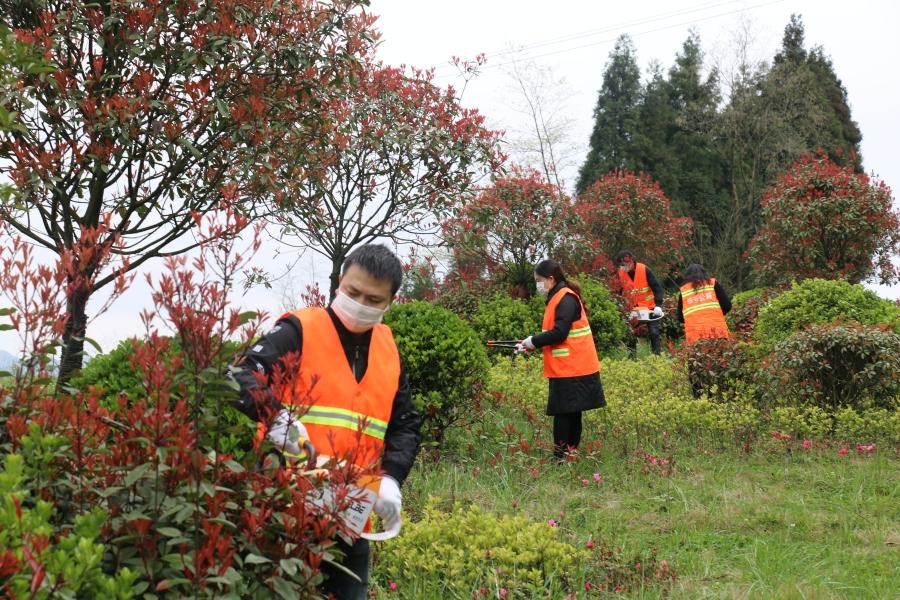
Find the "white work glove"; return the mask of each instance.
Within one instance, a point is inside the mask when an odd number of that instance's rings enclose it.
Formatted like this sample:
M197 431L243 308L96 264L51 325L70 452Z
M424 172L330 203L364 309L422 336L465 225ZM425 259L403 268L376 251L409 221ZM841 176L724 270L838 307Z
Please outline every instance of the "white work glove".
M303 423L287 409L282 409L276 416L268 430L267 436L270 441L289 458L298 459L306 458L306 452L300 445L310 437Z
M663 312L661 307L660 306L656 306L652 309L651 314L654 318L658 318L663 316Z
M528 336L528 337L521 341L516 347L516 351L519 352L532 351L536 349L532 341L532 336Z
M377 501L374 506L374 512L384 521L383 528L386 530L391 530L395 528L399 528L401 516L402 498L398 482L392 477L386 475L381 478Z

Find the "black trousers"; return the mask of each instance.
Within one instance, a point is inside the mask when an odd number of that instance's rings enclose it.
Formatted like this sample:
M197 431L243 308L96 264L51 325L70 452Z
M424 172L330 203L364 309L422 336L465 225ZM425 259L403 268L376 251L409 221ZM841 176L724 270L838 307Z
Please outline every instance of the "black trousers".
M558 458L563 458L568 450L577 448L580 442L582 431L582 412L559 414L554 416L553 428L554 444L554 456Z
M339 539L338 544L340 550L345 554L345 558L341 561L341 565L357 575L361 581L356 580L343 571L324 562L321 570L327 576L320 590L328 599L329 594L337 600L366 600L367 596L369 568L369 540L359 539L351 546Z
M658 321L651 321L646 324L652 352L658 356L661 352L661 346L660 325ZM637 340L637 336L632 334L627 336L626 343L630 356L634 358L636 350Z

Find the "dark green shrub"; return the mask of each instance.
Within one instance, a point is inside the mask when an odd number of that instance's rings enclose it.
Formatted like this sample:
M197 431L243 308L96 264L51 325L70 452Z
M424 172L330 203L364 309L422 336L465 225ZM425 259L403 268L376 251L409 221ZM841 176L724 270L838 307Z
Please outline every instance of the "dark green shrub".
M69 385L73 388L85 390L94 385L99 391L99 404L105 408L112 409L117 405L119 396L123 394L131 405L138 399L148 398L148 391L143 384L141 372L133 365L135 354L134 343L130 338L122 341L108 353L96 356L87 363L84 368L70 379ZM255 424L230 405L224 404L220 407L209 405L208 415L218 417L209 419L208 428L205 433L212 440L218 434L218 450L239 459L250 449L255 431ZM180 354L180 344L175 338L169 338L162 354L164 362L168 364ZM226 341L221 352L221 363L225 365L233 361L240 348L236 342ZM193 397L193 385L186 376L180 393L185 397Z
M783 292L783 288L755 288L735 294L732 298L732 308L726 316L727 323L731 332L742 338L746 338L752 335L761 308Z
M428 441L440 443L447 428L470 412L479 395L487 374L488 362L485 344L467 323L446 309L426 302L418 301L392 307L384 321L392 328L409 380L413 401L424 417L423 436Z
M761 376L767 386L769 397L778 400L812 404L832 411L848 406L856 408L862 406L864 401L872 402L876 407L889 408L893 406L893 400L900 392L900 336L883 327L867 326L851 322L840 322L835 324L813 325L778 343L770 357L764 363Z
M624 344L627 332L627 325L619 308L609 289L603 282L585 275L577 277L582 290L582 296L589 315L589 320L596 347L600 353L606 355Z
M860 285L837 280L809 279L797 284L771 301L760 310L753 337L766 347L770 347L799 330L805 325L831 323L840 318L870 325L888 324L896 331L900 331L900 308Z
M540 321L535 321L533 308L527 301L499 295L479 304L478 308L470 322L472 327L480 337L483 343L487 340L520 340L530 335L540 332Z

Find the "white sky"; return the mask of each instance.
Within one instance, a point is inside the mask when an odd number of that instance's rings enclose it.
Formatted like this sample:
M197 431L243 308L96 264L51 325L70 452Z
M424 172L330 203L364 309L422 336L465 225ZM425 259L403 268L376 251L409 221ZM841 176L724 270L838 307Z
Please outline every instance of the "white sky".
M583 151L591 131L592 113L605 65L616 38L622 33L631 34L644 75L651 61L658 60L667 71L692 26L697 29L707 58L725 57L741 18L749 18L755 35L755 56L769 61L780 45L783 30L793 12L803 15L807 48L822 44L848 92L852 115L863 132L862 151L865 168L896 190L900 190L900 165L896 158L896 145L900 135L900 77L897 62L900 57L900 8L892 1L858 0L852 3L815 0L749 1L642 1L638 2L503 0L372 0L371 12L380 16L377 26L383 33L378 55L387 63L437 68L437 84L462 87L462 81L448 64L451 55L469 59L482 52L488 55L488 63L465 90L462 103L479 108L494 127L510 130L523 127L522 117L510 109L516 98L506 71L513 56L531 58L536 64L551 69L555 79L565 78L565 112L573 121L571 143ZM131 290L106 313L90 325L88 335L98 341L104 350L110 350L118 341L143 331L137 314L149 305L149 292L140 274ZM288 277L296 293L313 280L326 287L328 266L308 250ZM256 289L234 300L245 309L261 309L277 315L282 311L282 289ZM268 243L257 256L257 263L274 274L282 274L290 259ZM0 349L19 353L16 335L0 331ZM900 287L871 286L883 296L900 299ZM570 187L577 173L573 168L564 174ZM155 271L161 266L161 261L148 267ZM92 300L93 307L101 304L100 298ZM514 55L509 50L525 48Z

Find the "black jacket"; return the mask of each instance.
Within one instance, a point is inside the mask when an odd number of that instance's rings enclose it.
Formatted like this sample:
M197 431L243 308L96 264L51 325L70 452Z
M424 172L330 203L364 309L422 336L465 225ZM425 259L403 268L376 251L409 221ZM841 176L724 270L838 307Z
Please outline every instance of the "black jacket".
M546 414L551 415L575 413L602 407L606 404L599 372L583 376L556 378L549 378L549 393ZM566 339L574 321L581 317L581 308L579 302L569 293L560 301L555 310L553 327L548 331L532 336L532 342L538 350L545 346L558 344ZM565 281L557 283L547 296L547 302L566 285Z
M257 422L260 418L257 403L249 391L260 388L253 371L271 376L273 368L283 356L290 352L301 352L303 344L302 324L295 315L287 315L278 320L274 327L242 355L230 372L240 387L240 394L235 403L236 408ZM412 467L420 442L421 418L413 406L405 370L401 365L398 387L384 440L384 451L381 465L386 474L396 479L402 485ZM329 306L327 311L334 325L345 353L346 359L357 381L361 380L367 369L371 330L358 334L348 331ZM282 408L280 402L270 394L266 394L267 401L274 410Z

